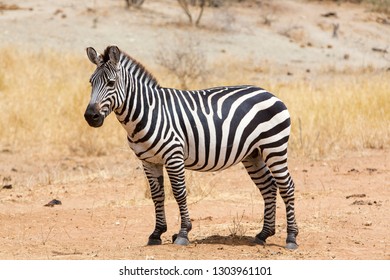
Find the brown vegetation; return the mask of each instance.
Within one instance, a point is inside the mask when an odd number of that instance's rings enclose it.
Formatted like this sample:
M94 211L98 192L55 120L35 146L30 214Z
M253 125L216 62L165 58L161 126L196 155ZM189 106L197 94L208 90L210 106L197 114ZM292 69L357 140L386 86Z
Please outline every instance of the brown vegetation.
M93 68L86 59L70 53L64 55L54 51L48 51L36 53L7 47L1 50L2 55L0 59L4 68L0 69L0 86L3 101L0 108L3 113L0 123L0 133L2 145L9 148L42 145L47 148L52 147L64 149L68 152L87 155L105 153L115 147L125 144L124 133L111 115L108 122L101 130L92 129L85 125L82 115L87 103L90 89L87 82ZM292 115L293 127L290 149L291 153L317 158L325 156L335 155L341 150L372 148L380 149L389 148L390 134L387 120L390 120L390 105L388 101L390 89L390 73L367 68L358 70L346 69L342 70L330 69L323 69L324 73L335 73L332 77L309 81L277 82L268 81L262 86L273 92L285 101ZM179 48L166 49L157 55L157 61L164 67L158 70L148 69L158 77L173 77L164 79L163 85L182 88L196 88L230 84L248 83L250 75L259 71L264 75L269 75L267 67L260 69L244 61L224 57L206 62L195 42L189 39L181 44ZM18 61L23 61L26 66L21 68ZM220 64L229 59L229 66ZM214 76L209 73L219 73Z

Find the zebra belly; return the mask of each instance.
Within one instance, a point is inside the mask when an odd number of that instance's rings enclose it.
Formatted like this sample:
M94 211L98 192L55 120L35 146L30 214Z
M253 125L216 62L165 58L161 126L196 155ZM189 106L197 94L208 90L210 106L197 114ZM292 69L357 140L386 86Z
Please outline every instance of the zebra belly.
M212 164L204 166L203 164L192 164L192 160L190 165L185 163L185 169L202 172L209 172L220 171L228 168L237 164L241 162L245 157L240 159L232 163L216 165L212 165Z

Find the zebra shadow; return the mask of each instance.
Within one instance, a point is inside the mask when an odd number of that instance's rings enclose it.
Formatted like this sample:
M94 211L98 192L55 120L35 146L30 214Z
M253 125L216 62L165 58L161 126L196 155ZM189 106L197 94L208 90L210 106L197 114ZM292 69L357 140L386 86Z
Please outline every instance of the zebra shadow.
M197 238L192 240L192 243L199 244L215 244L233 246L260 246L258 247L272 246L284 248L285 247L278 244L270 243L265 244L267 245L260 245L254 242L254 237L252 236L234 236L230 235L226 236L220 235L212 235L202 238Z

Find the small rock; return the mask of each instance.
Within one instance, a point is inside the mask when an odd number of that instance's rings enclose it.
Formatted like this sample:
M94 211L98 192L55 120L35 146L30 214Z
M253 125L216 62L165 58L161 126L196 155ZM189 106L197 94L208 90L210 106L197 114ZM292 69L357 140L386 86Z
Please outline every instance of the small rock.
M362 198L366 197L366 194L354 194L346 196L346 199L353 198Z
M4 189L12 189L12 184L8 184L6 185L5 185L1 188Z
M352 173L351 172L355 173L359 173L359 170L358 170L354 168L353 168L349 170L348 169L348 173Z
M324 14L321 14L322 17L333 17L337 18L337 13L335 12L328 12Z
M54 199L52 200L48 203L43 206L50 207L54 207L56 205L62 205L62 202L60 200Z

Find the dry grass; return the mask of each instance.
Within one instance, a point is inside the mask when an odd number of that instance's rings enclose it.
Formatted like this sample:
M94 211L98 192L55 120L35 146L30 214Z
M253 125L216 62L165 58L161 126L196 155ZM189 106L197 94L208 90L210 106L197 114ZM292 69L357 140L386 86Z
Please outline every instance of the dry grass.
M388 14L390 14L390 0L323 0L321 1L338 2L336 3L348 2L353 3L366 5L368 7L373 11ZM317 0L309 0L312 1L319 1Z
M365 0L365 2L367 2L372 5L372 10L376 12L384 13L389 15L390 13L390 0Z
M0 89L2 118L0 120L0 144L5 148L21 150L33 148L37 148L43 152L55 149L69 153L85 155L110 153L113 149L120 148L126 149L125 133L113 116L109 117L103 128L95 129L89 127L82 116L89 99L90 91L88 80L94 68L84 56L84 53L70 54L50 51L34 52L19 50L8 47L1 50ZM370 71L349 72L352 71L337 72L320 79L309 81L301 79L293 82L278 82L259 85L269 89L286 102L291 112L293 124L290 151L297 156L322 157L326 155L335 155L344 150L368 148L390 148L390 73ZM244 83L259 84L255 81L272 81L272 74L267 63L255 62L256 65L245 63L246 67L242 70L242 61L229 61L229 65L221 66L226 59L217 59L208 65L210 75L202 85L199 81L189 84L190 88L206 87L224 84L240 84ZM168 78L161 84L178 87L177 80L173 77L171 82ZM170 77L161 70L155 73L156 77Z
M365 148L372 148L381 149L390 147L390 73L377 73L336 74L332 77L315 82L299 82L283 85L277 85L274 90L285 101L291 112L293 125L291 141L291 150L299 155L303 155L312 157L335 156L346 150L359 150Z
M3 113L0 124L1 145L8 147L18 149L39 148L43 150L54 147L81 154L101 153L105 151L104 147L113 144L118 145L118 138L123 140L124 134L119 132L120 127L112 124L107 125L99 131L91 128L86 124L83 115L88 102L90 93L89 76L93 71L93 67L90 62L79 54L67 54L51 51L33 52L15 49L8 47L1 50L0 63L2 67L0 71L0 92L1 98L0 109ZM109 118L108 122L112 122L114 118Z

